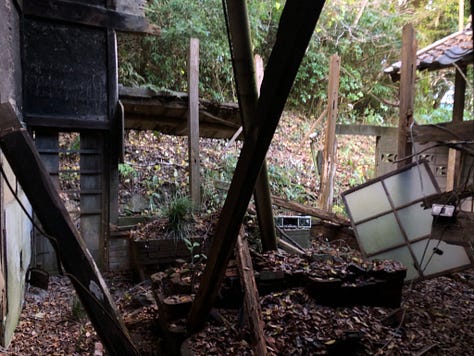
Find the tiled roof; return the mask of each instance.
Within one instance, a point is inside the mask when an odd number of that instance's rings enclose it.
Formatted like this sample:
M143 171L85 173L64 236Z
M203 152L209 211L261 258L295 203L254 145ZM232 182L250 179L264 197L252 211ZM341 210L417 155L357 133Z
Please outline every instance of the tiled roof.
M474 62L473 47L473 36L472 27L470 26L464 30L454 33L422 49L417 52L417 70L435 70L452 66L455 63L459 65L462 65ZM399 61L384 70L384 72L390 74L393 80L398 80L400 75L401 61Z

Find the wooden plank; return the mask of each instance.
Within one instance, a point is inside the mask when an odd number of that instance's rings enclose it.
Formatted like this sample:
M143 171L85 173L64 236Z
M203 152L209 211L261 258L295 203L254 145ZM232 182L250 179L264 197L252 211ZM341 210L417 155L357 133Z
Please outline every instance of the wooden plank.
M255 355L267 356L267 349L263 327L264 327L264 322L262 318L262 313L260 305L259 295L256 283L252 261L247 240L243 227L242 227L238 236L236 246L236 258L240 276L244 292L244 306L248 317L250 330L253 337Z
M446 141L466 141L474 139L474 121L465 121L461 122L453 122L429 125L413 125L413 137L414 141L423 143L427 142Z
M336 124L336 135L351 135L374 136L389 136L397 134L397 128L393 127L378 126L372 125L354 125Z
M193 38L190 40L188 76L188 86L189 90L188 97L188 117L187 121L188 127L188 148L189 170L190 196L195 207L199 207L201 203L200 163L199 136L199 39Z
M328 94L328 102L325 139L323 154L323 165L321 175L319 204L321 209L328 211L332 211L332 206L335 172L336 150L336 136L335 134L338 109L337 108L340 70L340 58L337 54L333 54L330 59L329 75Z
M308 215L313 216L325 221L328 221L341 226L350 226L350 221L347 219L341 216L331 212L317 208L303 205L296 202L289 201L280 197L272 196L273 203L277 206L296 212L300 213L304 215Z
M37 149L50 150L50 152L45 152L40 155L45 168L49 173L52 181L56 189L59 191L59 181L57 173L59 169L59 152L58 131L46 129L44 130L35 130L35 145ZM35 241L35 246L33 258L35 262L35 266L41 267L44 271L57 273L58 271L57 261L54 249L49 240L45 237L40 232L35 229L34 231Z
M101 121L85 119L69 118L60 117L42 116L33 116L27 115L25 117L25 121L29 127L41 127L50 128L52 127L65 130L110 130L110 123L107 121Z
M138 352L132 343L127 331L119 316L104 280L73 223L39 156L29 135L24 129L12 128L7 122L17 121L16 127L21 126L10 104L0 104L0 146L46 233L53 238L62 264L89 316L95 328L111 355L138 355Z
M456 68L455 76L455 87L454 96L453 111L452 122L463 122L463 116L465 105L466 82L467 70L466 66L462 66L464 67Z
M231 51L233 58L235 76L243 129L244 129L244 138L248 136L259 119L256 114L260 85L257 85L257 74L263 79L264 72L256 73L251 41L250 34L250 28L247 13L246 1L237 1L227 0L225 3L230 34L229 38ZM260 172L255 183L254 195L262 247L264 251L277 249L277 242L272 207L266 162L265 159L262 164ZM260 69L263 70L263 63L260 64Z
M108 208L105 207L108 195L105 186L106 182L105 179L104 164L105 160L103 155L81 155L80 158L80 227L81 234L96 263L101 268L106 265L104 249L105 240L104 237L104 228L108 225ZM82 132L80 135L80 146L81 150L92 150L105 151L104 136L99 132ZM99 191L103 193L89 194L83 194L83 190ZM107 222L103 225L102 222Z
M454 149L449 147L448 156L448 161L446 179L446 187L445 191L451 191L455 190L457 186L457 182L461 173L461 153Z
M188 320L188 331L194 332L200 329L204 324L213 304L225 274L225 270L235 245L242 221L254 189L253 189L273 136L291 88L322 9L325 1L301 0L286 2L281 16L275 44L266 68L256 112L256 121L246 137L237 164L230 188L225 201L208 255L208 259L201 280L200 287L192 306Z
M159 35L159 29L155 26L150 25L145 17L121 12L97 6L60 0L51 1L49 0L24 0L23 7L24 14L39 17L92 26L105 28L109 28L125 32L133 32L146 33L155 35Z
M411 154L411 145L408 141L408 135L410 126L413 122L416 69L416 61L417 43L413 26L409 23L403 27L402 40L401 67L400 88L400 100L398 134L398 144L397 153L399 162L397 167L400 168L412 161L410 159L402 160L405 157Z
M466 82L465 77L467 73L466 66L460 68L456 68L455 81L454 103L453 107L452 120L455 123L462 123L465 104L465 98ZM450 148L448 157L447 176L446 191L454 190L457 186L457 180L459 180L461 160L461 153L454 149ZM474 131L472 131L472 135L474 138Z

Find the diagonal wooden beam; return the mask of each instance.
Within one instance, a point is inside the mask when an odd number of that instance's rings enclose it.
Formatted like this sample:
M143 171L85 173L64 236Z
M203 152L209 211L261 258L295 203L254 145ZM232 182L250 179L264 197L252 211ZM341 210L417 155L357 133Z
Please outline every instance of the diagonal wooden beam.
M209 253L207 264L201 279L200 287L193 304L188 319L188 331L195 332L203 326L211 309L224 276L227 265L233 251L244 215L253 192L256 180L277 126L282 112L302 59L324 4L324 1L304 0L291 0L286 2L280 21L276 41L266 68L257 107L257 111L253 123L246 136L226 200L224 204Z
M51 238L59 259L74 287L98 334L104 343L110 355L139 355L138 350L134 346L124 325L115 307L107 287L83 240L74 225L48 173L45 168L30 136L22 127L10 103L2 103L0 107L0 147L25 193L44 230Z
M253 55L251 43L250 28L247 12L246 1L225 0L224 4L225 12L227 19L229 38L229 43L231 51L236 84L242 122L244 129L244 136L249 131L253 124L252 120L256 117L257 104L258 100L258 93ZM254 195L259 226L261 235L262 247L264 251L277 249L277 243L274 220L272 210L272 204L266 164L265 159L256 181Z

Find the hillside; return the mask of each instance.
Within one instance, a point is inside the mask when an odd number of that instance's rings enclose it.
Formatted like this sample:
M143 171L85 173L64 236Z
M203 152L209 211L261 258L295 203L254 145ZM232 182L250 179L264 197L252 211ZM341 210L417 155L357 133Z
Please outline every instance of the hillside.
M147 214L159 213L159 208L176 194L186 195L188 178L187 169L187 138L169 136L154 132L128 132L125 161L121 166L121 214L131 214L143 211ZM306 118L287 112L283 117L277 130L267 155L267 164L272 194L313 206L317 205L319 178L316 173L311 154L310 135L321 128L321 124L315 120ZM241 146L241 141L230 144L225 140L200 139L203 204L203 210L213 210L222 205L226 188L231 179ZM335 188L335 211L342 212L342 203L338 198L339 193L373 176L375 160L375 138L359 136L338 136L338 155Z

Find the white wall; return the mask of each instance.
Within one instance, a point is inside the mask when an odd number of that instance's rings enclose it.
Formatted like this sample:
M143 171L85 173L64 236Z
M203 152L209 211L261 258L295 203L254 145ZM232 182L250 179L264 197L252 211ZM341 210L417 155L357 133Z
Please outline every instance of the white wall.
M2 178L0 178L0 322L0 345L7 346L10 342L22 309L25 289L25 277L31 258L31 223L21 209ZM21 74L19 17L16 9L13 4L13 0L0 1L0 102L15 101L17 108L21 111L22 102L21 97ZM0 163L5 171L17 194L31 211L31 210L21 189L16 183L16 179L4 157L0 151Z

